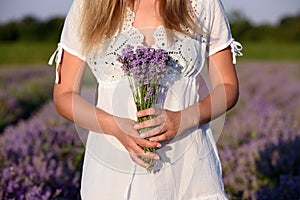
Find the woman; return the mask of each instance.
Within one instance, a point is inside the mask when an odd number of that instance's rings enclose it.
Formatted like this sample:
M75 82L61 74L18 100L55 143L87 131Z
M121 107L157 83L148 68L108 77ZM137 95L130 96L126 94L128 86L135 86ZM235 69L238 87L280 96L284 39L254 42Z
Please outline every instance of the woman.
M81 190L82 199L227 199L222 182L221 166L213 136L208 123L234 106L238 98L238 83L234 67L236 54L240 54L237 44L232 38L223 7L219 0L141 0L135 1L107 0L75 0L67 16L58 49L51 58L50 64L56 55L56 83L54 87L54 101L58 112L68 119L89 130L84 161ZM116 58L128 44L134 47L145 45L165 49L181 68L176 75L176 80L169 84L163 108L152 108L136 112L128 82ZM90 67L98 83L98 98L95 107L80 97L80 86L85 64ZM200 100L199 89L199 80L206 65L209 72L205 78L210 78L211 92L207 97ZM145 173L150 164L144 162L142 158L157 160L157 164L153 168L153 173ZM139 123L135 123L136 117L153 116L155 118ZM146 152L140 147L158 148L157 153ZM153 128L139 136L138 130L147 127Z

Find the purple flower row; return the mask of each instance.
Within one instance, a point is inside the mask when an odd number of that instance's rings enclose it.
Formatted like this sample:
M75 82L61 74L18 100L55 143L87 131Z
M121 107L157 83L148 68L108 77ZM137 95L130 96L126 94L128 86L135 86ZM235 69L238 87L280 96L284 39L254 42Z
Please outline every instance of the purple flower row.
M240 99L238 104L233 111L229 113L223 132L218 144L220 151L220 155L223 165L224 181L226 189L229 195L230 199L300 199L300 193L299 181L300 173L300 131L299 126L300 116L297 108L300 100L299 86L300 78L294 73L299 66L298 64L262 63L248 63L238 68L241 86Z
M33 200L62 198L63 199L79 199L80 169L82 161L83 150L84 150L82 143L73 125L60 117L56 113L53 104L50 102L44 106L40 112L26 121L21 121L15 126L8 127L0 137L0 199L28 199Z
M299 85L300 79L298 71L299 67L297 63L247 63L238 67L241 91L239 103L228 115L222 136L218 142L220 157L222 161L225 187L230 199L300 199L300 132L299 125L300 119L299 108ZM0 199L79 199L80 176L83 151L83 146L72 124L61 118L56 113L52 103L45 105L41 111L26 121L19 122L16 126L9 126L0 137ZM15 96L4 93L0 94L10 103L6 105L19 107Z
M51 98L52 84L53 86L52 76L53 76L50 69L45 67L46 68L32 68L0 69L0 83L1 87L0 94L0 102L1 106L0 111L0 133L4 128L4 127L10 124L16 123L20 118L27 118L35 110L48 99Z

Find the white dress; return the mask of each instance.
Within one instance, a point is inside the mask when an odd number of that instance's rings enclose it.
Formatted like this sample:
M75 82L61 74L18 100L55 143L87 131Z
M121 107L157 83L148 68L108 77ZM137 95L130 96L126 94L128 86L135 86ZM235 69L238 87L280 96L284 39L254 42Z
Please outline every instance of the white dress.
M127 151L115 137L99 133L89 132L86 147L82 177L81 192L82 199L89 200L107 199L112 200L127 199L138 200L142 199L185 200L206 200L227 199L223 186L220 160L210 126L207 124L188 131L170 141L164 143L158 152L162 160L154 168L153 173L147 173L145 169L139 166L131 160ZM167 40L165 27L160 26L152 30L154 41L153 47L165 48L181 67L172 82L167 84L168 90L164 101L163 108L175 111L183 109L199 101L199 78L209 56L231 45L233 52L233 60L239 52L235 42L232 37L222 4L219 0L191 0L192 6L191 14L196 22L200 24L204 31L201 35L193 38L174 32L175 40ZM96 106L116 116L125 117L136 120L135 115L136 111L128 81L120 69L120 63L116 62L116 57L126 45L141 46L144 40L143 30L139 30L133 27L134 14L129 8L121 32L105 42L105 48L100 44L98 51L92 52L87 56L83 56L77 29L81 4L82 0L75 0L67 16L59 45L57 50L56 63L60 64L61 54L63 49L83 60L89 65L98 83L98 97ZM60 77L56 75L56 83Z

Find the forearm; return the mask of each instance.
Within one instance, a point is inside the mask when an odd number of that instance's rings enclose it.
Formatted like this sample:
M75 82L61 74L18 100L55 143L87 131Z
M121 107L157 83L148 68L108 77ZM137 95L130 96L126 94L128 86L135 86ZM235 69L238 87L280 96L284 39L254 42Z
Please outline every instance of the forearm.
M182 119L185 120L189 127L192 127L205 124L218 117L233 107L236 103L238 99L239 92L238 85L238 81L235 69L235 67L232 62L232 56L231 52L230 46L223 50L218 52L210 57L208 63L208 69L212 90L208 96L202 100L188 108L182 111Z
M91 104L79 95L79 94L72 92L57 94L56 95L54 91L54 101L57 112L66 118L83 128L93 131L101 133L111 134L110 130L114 124L113 116L106 112L98 108Z
M234 85L229 84L225 84L217 87L205 98L189 107L183 110L182 111L182 121L186 124L187 128L191 128L197 126L205 124L225 113L227 111L231 109L236 103L238 99L238 87Z

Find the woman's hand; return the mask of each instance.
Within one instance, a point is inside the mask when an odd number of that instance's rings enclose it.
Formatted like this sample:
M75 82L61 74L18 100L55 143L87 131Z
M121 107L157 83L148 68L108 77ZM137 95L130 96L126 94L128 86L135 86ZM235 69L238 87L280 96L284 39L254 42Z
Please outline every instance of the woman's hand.
M149 138L149 140L154 142L158 142L166 140L170 140L174 138L174 137L182 132L188 128L183 127L181 116L182 118L181 112L179 111L175 112L168 110L156 108L150 108L137 112L137 117L153 116L153 118L149 120L148 120L135 124L134 128L138 130L145 128L150 127L154 128L150 130L142 133L140 136L143 138Z
M144 162L141 158L141 157L155 160L159 160L159 156L157 154L149 152L145 152L142 148L143 147L154 148L160 148L161 144L158 142L150 141L145 139L141 137L136 129L134 129L135 121L128 119L124 118L114 117L116 123L114 127L115 127L114 130L111 130L113 135L119 140L129 153L132 160L141 166L145 168L150 168L149 164Z

